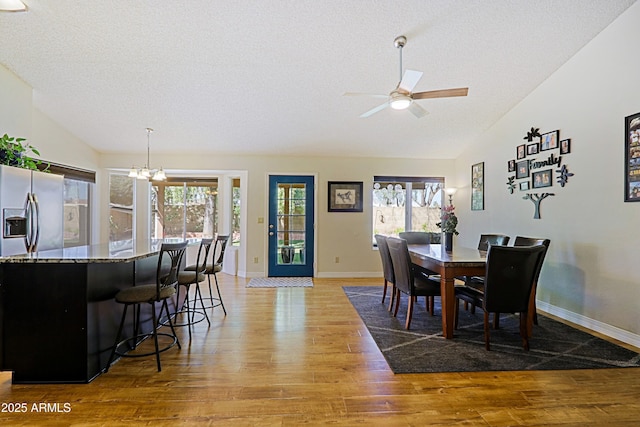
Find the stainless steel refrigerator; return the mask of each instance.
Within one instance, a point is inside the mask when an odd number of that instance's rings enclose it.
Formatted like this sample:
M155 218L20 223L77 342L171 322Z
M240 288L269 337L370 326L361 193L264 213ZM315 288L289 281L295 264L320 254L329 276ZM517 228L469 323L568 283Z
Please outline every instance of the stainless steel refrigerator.
M7 166L0 165L0 210L2 214L2 238L0 242L0 256L7 256L53 249L63 248L63 193L64 189L63 176Z

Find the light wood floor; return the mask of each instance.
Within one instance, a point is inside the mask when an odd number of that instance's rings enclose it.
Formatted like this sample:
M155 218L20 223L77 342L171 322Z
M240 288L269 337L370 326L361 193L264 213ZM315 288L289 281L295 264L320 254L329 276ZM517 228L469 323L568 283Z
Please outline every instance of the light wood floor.
M285 426L335 424L340 425L430 426L445 425L511 426L515 425L636 426L640 424L640 369L429 374L394 375L343 292L342 285L379 285L382 280L344 279L314 279L315 288L246 289L246 279L220 275L228 315L224 317L221 310L215 308L210 329L200 322L189 347L186 328L179 329L183 343L182 351L174 348L162 354L163 372L157 373L154 359L121 359L105 374L86 385L11 385L9 373L0 373L0 401L5 412L12 403L26 403L26 413L0 412L0 426L66 425L91 426L180 424L185 425ZM40 404L49 404L50 411L58 403L60 412L36 412Z

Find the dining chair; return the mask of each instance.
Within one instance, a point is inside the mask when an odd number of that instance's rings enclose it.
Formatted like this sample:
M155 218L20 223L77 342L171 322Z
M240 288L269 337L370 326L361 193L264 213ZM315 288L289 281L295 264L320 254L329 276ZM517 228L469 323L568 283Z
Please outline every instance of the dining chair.
M386 239L388 245L393 267L395 282L395 308L393 314L395 317L398 311L401 292L408 295L407 306L408 304L405 328L409 330L415 301L420 296L425 296L427 300L426 306L430 314L434 316L434 296L441 296L440 289L440 281L432 279L416 272L416 267L411 261L408 248L407 241L404 239L389 237Z
M395 296L395 280L392 263L386 238L384 235L376 234L374 237L376 241L382 264L383 269L384 287L383 289L382 304L384 304L387 292L388 284L391 284L391 289L390 302L388 310L391 311Z
M166 243L162 244L159 255L156 273L155 284L139 285L120 290L115 297L116 302L124 305L123 313L115 341L105 371L106 373L113 362L116 355L123 357L141 357L156 354L157 370L161 371L160 353L176 345L181 348L180 343L169 315L167 300L177 293L178 271L188 243L182 243ZM154 338L155 352L131 354L117 350L125 343L129 343L129 351L135 350L139 342L151 336ZM152 320L151 331L147 333L140 333L140 307L143 303L151 305ZM121 338L129 306L133 306L133 335L123 340ZM162 316L163 309L167 314L167 322L172 334L158 333L158 328L163 325L158 321ZM171 342L162 348L159 348L158 335L172 337ZM156 305L159 301L161 305L160 312L156 316Z
M406 240L408 245L411 244L429 244L434 243L434 235L441 233L436 233L416 231L405 231L398 234L399 238ZM417 267L420 273L429 276L437 276L438 273L428 269L421 267Z
M542 245L513 247L505 246L490 246L487 255L487 264L485 278L483 299L485 348L490 351L489 313L519 313L520 332L523 348L529 350L528 312L536 275L540 267L541 261L546 248Z
M481 234L477 248L478 250L487 251L490 245L507 245L510 239L510 236L499 234ZM463 276L456 279L464 281L464 286L470 287L482 292L484 284L484 276ZM463 299L465 305L464 308L467 309L469 304L471 305L471 312L475 314L475 304L471 303L469 299ZM473 293L469 294L473 296Z
M539 267L538 271L536 273L534 284L532 291L533 317L533 323L538 326L538 320L536 302L536 297L537 287L538 281L545 257L547 252L550 245L550 239L538 238L525 237L521 236L516 236L514 242L514 246L524 246L541 245L545 247Z

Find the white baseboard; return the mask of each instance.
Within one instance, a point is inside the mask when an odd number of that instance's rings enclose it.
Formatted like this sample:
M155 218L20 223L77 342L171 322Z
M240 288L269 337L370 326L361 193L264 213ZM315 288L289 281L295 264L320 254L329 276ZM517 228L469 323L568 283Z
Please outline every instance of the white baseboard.
M588 329L602 334L625 343L636 347L640 347L640 335L635 334L630 332L587 317L558 307L542 301L537 300L536 303L538 308L543 311L575 324L582 326Z
M382 276L380 272L318 272L316 277L321 278L381 278Z

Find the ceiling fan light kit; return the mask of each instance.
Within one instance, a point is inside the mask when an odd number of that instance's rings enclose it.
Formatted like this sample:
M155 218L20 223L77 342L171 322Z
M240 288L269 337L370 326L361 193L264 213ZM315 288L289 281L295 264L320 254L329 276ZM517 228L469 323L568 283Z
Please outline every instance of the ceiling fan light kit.
M467 96L468 92L468 88L445 89L432 91L412 93L413 90L423 75L421 71L406 70L403 75L402 60L402 49L405 45L407 41L406 36L399 36L394 39L394 46L399 49L400 76L400 80L396 88L387 95L348 92L343 95L350 96L357 96L362 95L380 98L387 98L386 102L360 115L361 118L366 118L390 106L393 110L407 110L412 113L415 117L420 118L428 114L427 111L414 101L420 99L440 98L449 97Z
M0 0L0 11L9 12L27 12L27 7L22 1L18 0Z

